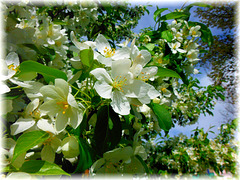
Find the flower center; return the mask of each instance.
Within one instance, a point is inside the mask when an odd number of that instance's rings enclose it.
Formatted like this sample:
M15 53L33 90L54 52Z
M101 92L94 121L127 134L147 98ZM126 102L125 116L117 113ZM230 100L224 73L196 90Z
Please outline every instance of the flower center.
M69 106L67 102L65 101L60 101L62 102L57 102L57 106L58 104L61 108L62 110L63 108L63 112L61 113L65 114L67 109L68 109Z
M115 53L115 49L111 48L113 49L108 49L106 46L104 51L105 55L106 58L112 57Z
M118 89L118 90L123 92L122 86L127 85L125 83L127 80L125 76L124 77L120 76L118 76L113 80L113 84L112 85L114 89Z
M164 94L166 92L166 88L161 88L161 90Z
M17 72L18 68L18 66L12 64L8 66L8 69L10 69Z
M150 77L150 74L146 72L141 72L141 75L138 76L138 79L145 81L148 81Z
M196 35L197 34L196 31L192 31L192 35Z

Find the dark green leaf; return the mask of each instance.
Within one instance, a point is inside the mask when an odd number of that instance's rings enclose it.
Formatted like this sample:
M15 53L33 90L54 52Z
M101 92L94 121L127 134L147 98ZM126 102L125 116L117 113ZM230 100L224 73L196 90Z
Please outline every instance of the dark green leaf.
M17 76L20 76L24 74L24 73L35 72L43 75L46 82L49 83L51 80L53 83L56 78L60 78L66 80L67 80L67 77L65 73L64 72L57 69L52 68L39 63L34 61L28 60L30 61L25 61L21 63L19 68L20 72Z
M153 15L154 19L155 23L157 18L157 17L161 17L161 13L165 11L166 10L168 10L168 8L159 8L161 9L157 9L154 13L154 17Z
M114 148L120 141L122 133L122 131L121 122L119 117L117 113L113 110L111 106L109 108L109 119L111 119L113 127L112 128L111 130L109 127L108 136L110 144L110 149Z
M172 126L172 121L171 116L168 110L162 105L154 103L152 103L151 102L150 107L153 111L154 113L157 117L159 125L159 127L165 131L169 131Z
M30 174L39 175L66 175L70 176L70 174L69 174L64 171L57 165L46 161L36 160L25 161L20 169L21 172L25 172Z
M204 7L208 7L209 8L214 6L212 6L204 3L198 2L194 3L193 3L189 5L184 8L186 12L187 10L189 12L190 9L194 6Z
M17 157L21 154L27 151L37 145L43 142L49 138L50 136L47 132L41 131L33 131L22 134L17 140L16 145L16 147L15 145L12 161L13 163Z
M106 151L107 147L106 146L106 142L108 126L108 117L109 119L108 106L106 105L104 106L102 106L97 112L97 120L94 133L94 138L96 146L96 149L98 149L98 153L101 154L102 154Z
M161 17L161 20L166 20L175 19L184 18L182 17L187 18L189 17L189 14L181 12L172 12L170 13L165 15Z
M81 173L85 171L86 169L90 168L93 163L91 154L90 152L91 150L89 146L84 140L85 139L83 139L79 137L78 140L79 138L79 151L80 149L79 159L77 167L74 172L75 173L79 172Z

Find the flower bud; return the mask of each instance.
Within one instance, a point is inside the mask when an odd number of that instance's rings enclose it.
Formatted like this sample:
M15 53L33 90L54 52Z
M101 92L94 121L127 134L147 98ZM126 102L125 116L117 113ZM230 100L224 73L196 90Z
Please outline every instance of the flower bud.
M78 139L77 141L76 137L72 136L68 137L65 137L67 138L63 139L61 146L62 146L62 152L65 158L71 158L75 157L79 155L79 148Z
M159 104L160 103L160 99L158 98L154 98L153 101L153 103L155 103Z

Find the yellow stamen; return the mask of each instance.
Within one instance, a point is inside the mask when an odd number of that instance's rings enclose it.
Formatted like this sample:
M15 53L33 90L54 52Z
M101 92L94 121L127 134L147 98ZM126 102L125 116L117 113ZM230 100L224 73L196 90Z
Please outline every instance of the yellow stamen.
M112 57L115 53L115 49L108 49L106 46L104 51L105 55L106 58Z
M17 72L18 68L19 67L12 64L8 66L8 69L10 69Z
M63 110L63 112L61 113L65 114L67 109L69 108L69 106L67 102L65 101L60 101L62 102L57 102L57 106L58 104Z
M166 88L161 88L161 91L165 93L166 92Z

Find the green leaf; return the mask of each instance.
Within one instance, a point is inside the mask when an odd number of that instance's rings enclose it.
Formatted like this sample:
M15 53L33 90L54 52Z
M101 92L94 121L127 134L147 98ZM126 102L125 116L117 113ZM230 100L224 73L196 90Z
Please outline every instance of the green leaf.
M199 2L195 2L197 3L193 3L189 5L184 8L186 12L187 10L189 13L189 11L193 6L206 7L210 8L214 6L211 6L211 5Z
M80 52L80 57L81 61L85 66L90 67L92 66L93 60L93 51L90 47L90 49L85 49L81 51Z
M171 116L168 110L162 105L154 103L152 103L149 105L151 109L152 109L154 113L157 117L159 125L159 127L165 131L169 131L172 126L172 121Z
M109 127L108 136L110 144L108 145L110 145L110 149L114 148L120 141L121 140L122 132L122 128L120 119L117 113L113 110L111 106L109 108L109 120L113 121L112 122L112 124L113 126L111 130Z
M189 14L182 12L172 12L170 13L165 15L161 17L161 20L166 20L175 19L184 18L182 17L187 18L189 17Z
M74 172L75 173L79 172L81 173L85 171L87 169L91 167L93 163L91 153L90 154L91 149L88 144L84 141L85 140L79 137L78 140L79 138L79 151L80 149L79 159L77 167Z
M148 43L145 47L150 51L152 51L154 49L155 45L156 44L150 43Z
M50 136L47 132L41 131L33 131L22 134L17 140L16 145L14 149L13 157L11 162L14 162L17 157L23 153L27 151L37 145L43 142L49 138Z
M158 67L158 71L156 75L160 77L173 77L180 78L181 80L181 76L176 72L172 70L166 68L160 67Z
M161 17L161 13L165 11L166 10L168 10L168 8L159 8L161 9L157 9L154 13L154 17L153 15L154 21L156 21L157 17Z
M25 61L21 63L19 68L20 72L17 76L20 76L26 73L33 72L35 72L43 75L46 82L49 83L51 80L53 83L56 78L60 78L66 80L67 80L67 77L65 73L64 72L57 69L52 68L39 63L34 61L28 60L30 61Z
M165 39L169 42L171 42L173 38L173 35L171 31L165 31L161 32L161 38L164 39Z
M118 115L118 114L115 113L110 106L105 105L100 108L97 113L97 120L94 133L94 138L96 145L96 149L98 149L99 156L105 152L114 148L119 142L121 138L122 130L120 119ZM112 123L112 124L109 125L109 119Z
M188 22L189 26L197 26L197 25L201 26L201 27L199 31L201 32L201 37L202 41L208 43L208 46L211 46L213 43L213 37L210 29L204 24L197 22L189 22L191 21Z
M101 106L99 110L97 112L97 120L94 132L94 137L93 137L95 141L96 147L97 150L98 148L98 154L102 154L106 151L107 147L106 146L106 142L108 126L108 117L109 119L108 107L106 104L105 106Z
M64 171L57 165L46 161L38 160L30 160L25 162L20 169L21 172L24 172L35 175L66 175L70 176L70 174L69 174Z

